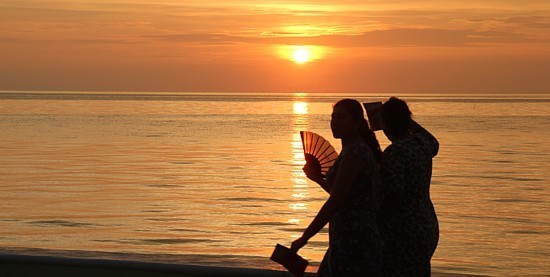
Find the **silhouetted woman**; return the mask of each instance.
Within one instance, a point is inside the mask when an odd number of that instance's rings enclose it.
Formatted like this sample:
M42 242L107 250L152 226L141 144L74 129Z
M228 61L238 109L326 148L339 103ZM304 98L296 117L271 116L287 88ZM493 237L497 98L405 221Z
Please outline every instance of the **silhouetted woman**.
M432 172L432 159L438 152L439 144L436 138L412 119L410 110L405 102L393 97L382 105L381 115L383 131L392 143L383 152L381 165L382 193L382 201L379 218L381 234L384 242L383 254L384 276L430 276L431 272L430 260L437 246L439 235L438 222L433 204L430 198L430 184Z
M310 179L320 184L330 195L314 219L304 232L302 237L292 243L291 249L297 251L302 247L329 222L329 247L316 276L379 276L381 265L381 242L376 220L378 208L378 192L380 184L378 162L381 156L380 147L373 132L369 129L368 124L363 115L363 108L359 102L349 99L344 99L334 104L331 120L331 127L334 138L341 139L342 147L341 153L333 166L329 170L324 180L319 172L312 172L307 163L303 170Z

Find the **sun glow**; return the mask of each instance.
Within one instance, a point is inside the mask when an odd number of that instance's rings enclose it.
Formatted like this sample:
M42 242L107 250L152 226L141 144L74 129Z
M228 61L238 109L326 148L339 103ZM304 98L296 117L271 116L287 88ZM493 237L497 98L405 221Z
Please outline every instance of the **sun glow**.
M287 59L294 62L298 64L303 64L317 60L321 59L326 55L327 51L326 47L317 46L309 45L285 45L283 46L278 46L278 53L282 58Z

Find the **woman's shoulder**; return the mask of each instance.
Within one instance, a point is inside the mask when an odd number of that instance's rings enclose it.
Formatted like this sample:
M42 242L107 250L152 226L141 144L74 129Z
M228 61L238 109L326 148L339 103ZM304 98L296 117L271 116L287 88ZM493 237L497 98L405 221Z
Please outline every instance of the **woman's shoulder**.
M429 135L421 134L414 134L394 142L385 149L382 154L383 158L388 159L394 158L397 159L417 159L419 156L429 152L432 157L436 155L438 147L437 140L431 140Z
M383 154L391 154L400 152L407 148L409 148L409 141L405 139L403 139L401 140L395 141L393 142L384 149Z
M371 149L370 148L365 142L361 141L356 141L347 146L342 149L341 156L352 155L365 158L365 157L369 157L369 159L372 155Z
M397 159L401 159L405 156L409 155L410 152L417 152L418 148L412 136L393 142L388 147L387 145L386 149L381 153L384 160L392 159L391 160Z

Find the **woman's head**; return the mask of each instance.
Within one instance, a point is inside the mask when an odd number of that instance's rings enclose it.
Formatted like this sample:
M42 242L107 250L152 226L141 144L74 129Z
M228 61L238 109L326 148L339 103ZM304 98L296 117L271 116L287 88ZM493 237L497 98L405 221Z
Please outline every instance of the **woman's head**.
M381 156L381 152L379 144L373 131L369 127L367 121L365 120L364 113L361 103L352 99L344 99L337 102L333 107L333 111L331 119L331 129L335 138L345 139L360 135L370 147L377 161L379 161Z
M381 113L382 125L383 130L387 137L391 140L401 137L409 133L409 126L412 119L412 115L406 102L402 100L395 97L392 97L382 105Z
M351 137L359 134L359 130L360 126L364 121L363 110L360 103L355 100L351 99L344 99L337 102L333 107L333 112L331 118L331 129L335 138L339 138L343 139Z

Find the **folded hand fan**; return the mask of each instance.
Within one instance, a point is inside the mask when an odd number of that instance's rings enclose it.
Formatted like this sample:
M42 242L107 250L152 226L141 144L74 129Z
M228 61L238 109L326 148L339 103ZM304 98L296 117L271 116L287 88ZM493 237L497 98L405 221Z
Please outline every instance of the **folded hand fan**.
M325 176L329 169L334 163L338 156L333 146L326 140L321 136L315 133L307 131L301 131L300 133L302 141L305 158L307 165L313 170L317 170L321 175Z
M304 276L304 273L309 263L308 261L303 258L295 252L291 251L290 249L279 244L277 244L272 255L270 259L282 265L290 272L299 277Z

